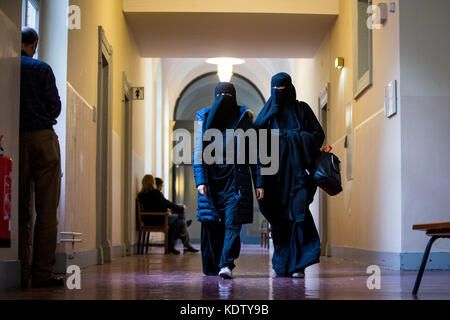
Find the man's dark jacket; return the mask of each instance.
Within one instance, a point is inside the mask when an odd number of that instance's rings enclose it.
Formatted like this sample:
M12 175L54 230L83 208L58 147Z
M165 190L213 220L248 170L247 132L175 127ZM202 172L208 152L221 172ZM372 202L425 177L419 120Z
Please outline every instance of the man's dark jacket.
M29 57L22 51L21 64L21 74L20 128L21 132L37 130L52 129L57 122L56 120L61 112L61 103L54 75L51 67L46 63Z

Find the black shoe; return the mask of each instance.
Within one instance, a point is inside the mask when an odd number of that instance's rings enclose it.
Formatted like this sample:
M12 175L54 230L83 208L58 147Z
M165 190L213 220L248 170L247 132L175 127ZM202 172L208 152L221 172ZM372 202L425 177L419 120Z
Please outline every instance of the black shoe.
M169 248L169 253L176 254L174 255L179 255L180 253L181 252L175 249L176 248L171 248L170 250Z
M55 287L64 286L65 284L65 282L63 278L59 278L53 277L45 281L41 281L37 282L38 281L32 281L32 287L35 288L44 288Z
M187 247L189 248L185 248L184 251L185 252L191 252L195 253L199 252L199 250L192 247Z
M191 227L190 226L192 223L192 219L188 219L186 222L187 227Z

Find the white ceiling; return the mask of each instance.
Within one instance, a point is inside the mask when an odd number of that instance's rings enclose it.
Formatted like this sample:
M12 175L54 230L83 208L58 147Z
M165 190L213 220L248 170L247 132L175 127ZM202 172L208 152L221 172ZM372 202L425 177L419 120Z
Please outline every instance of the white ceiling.
M339 4L340 0L246 0L187 0L123 0L123 12L196 12L211 13L215 12L232 13L280 13L303 14L339 14Z
M332 14L294 14L228 13L155 12L124 12L126 18L131 29L142 57L189 58L195 57L202 58L225 56L244 58L312 58L333 24L337 16Z

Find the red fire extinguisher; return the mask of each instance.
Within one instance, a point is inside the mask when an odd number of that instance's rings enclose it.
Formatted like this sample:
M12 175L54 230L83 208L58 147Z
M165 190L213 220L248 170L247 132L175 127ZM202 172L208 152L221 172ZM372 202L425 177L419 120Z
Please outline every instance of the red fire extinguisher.
M11 224L10 220L11 216L11 199L12 181L11 177L12 171L12 159L4 156L4 151L1 145L1 142L3 138L3 135L0 136L0 248L11 248Z

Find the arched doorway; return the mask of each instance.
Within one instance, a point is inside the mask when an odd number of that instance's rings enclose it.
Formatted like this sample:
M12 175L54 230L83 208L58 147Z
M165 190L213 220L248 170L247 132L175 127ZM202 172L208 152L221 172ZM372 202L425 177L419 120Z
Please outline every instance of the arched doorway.
M194 131L194 122L196 112L206 107L211 106L214 100L214 90L219 81L216 73L212 72L201 75L187 85L178 98L174 111L174 130L183 128L189 131L193 137ZM186 165L174 165L172 175L172 197L176 203L184 203L188 208L187 218L196 221L197 201L197 191L193 174L192 165ZM265 104L265 100L260 90L249 80L243 76L238 74L234 74L230 82L236 87L238 105L245 105L257 115ZM259 243L259 235L260 225L262 218L255 198L254 206L255 216L253 225L244 225L241 234L241 241L245 244L250 244ZM193 223L189 231L192 242L198 243L200 239L200 223Z

